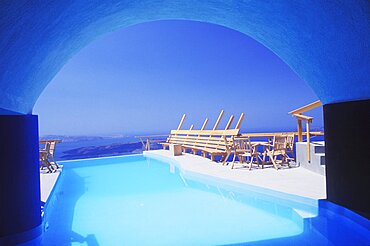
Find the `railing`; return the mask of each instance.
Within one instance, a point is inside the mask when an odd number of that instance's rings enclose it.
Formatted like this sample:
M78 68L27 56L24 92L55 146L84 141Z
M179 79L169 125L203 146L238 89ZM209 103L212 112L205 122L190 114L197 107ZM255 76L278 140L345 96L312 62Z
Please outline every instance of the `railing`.
M271 137L279 135L289 135L294 134L295 136L299 136L300 133L302 136L307 134L308 133L290 132L271 132L269 133L246 133L240 134L240 136L245 137ZM310 132L310 136L312 135L317 136L321 136L325 134L322 132L316 131L314 132Z
M155 135L139 136L135 136L135 138L139 138L142 144L145 151L151 150L151 148L150 144L153 143L157 142L158 143L163 142L167 139L164 137L167 137L171 134L157 134L159 135ZM158 139L159 138L161 139Z
M297 141L303 141L303 136L306 136L306 141L308 142L308 146L310 142L310 138L314 136L323 136L324 134L325 133L320 131L316 131L314 132L280 132L260 133L244 133L239 135L238 137L260 138L268 138L268 142L272 142L272 138L275 136L284 135L291 135L298 136L298 140L299 138L302 139ZM308 148L308 153L310 156L310 151Z
M157 135L137 136L135 136L135 138L139 138L143 146L144 150L148 151L149 150L151 149L150 144L154 142L158 143L167 141L166 140L166 138L170 136L170 134L161 134ZM249 137L253 138L266 137L268 138L273 137L279 135L290 135L294 134L295 136L299 136L300 132L271 132L269 133L247 133L239 134L238 137ZM322 132L314 131L316 132L311 132L309 133L309 137L314 136L321 136L325 134ZM305 136L308 134L304 132L300 135Z
M307 150L308 162L310 162L311 158L310 139L310 135L314 135L313 134L310 130L310 125L313 121L313 117L302 115L302 113L306 112L315 108L322 106L322 104L320 100L314 102L299 108L288 113L297 118L298 142L302 142L303 140L303 135L302 122L303 120L306 124L306 132L307 146Z

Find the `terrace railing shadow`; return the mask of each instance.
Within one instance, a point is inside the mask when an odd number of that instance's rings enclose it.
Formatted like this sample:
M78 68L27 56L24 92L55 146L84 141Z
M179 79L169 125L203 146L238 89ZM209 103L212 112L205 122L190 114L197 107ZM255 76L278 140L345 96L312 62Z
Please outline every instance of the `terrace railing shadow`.
M235 244L228 244L235 246L243 245L264 246L275 245L279 246L292 245L370 245L370 236L368 232L370 229L370 221L351 211L345 208L341 207L326 200L319 200L318 206L318 214L316 217L304 219L304 229L302 233L295 236L250 242L243 242Z
M85 243L89 246L99 246L99 244L94 234L90 234L85 237L75 232L71 231L70 238L72 243L73 242L77 242L82 243L87 242Z
M87 245L96 246L99 244L94 234L89 234L86 236L81 235L73 230L73 220L75 207L78 201L86 191L85 179L72 170L64 170L55 187L50 201L46 204L43 218L44 230L41 241L41 245L53 245L56 243L59 245L70 245L74 242L86 243ZM63 185L68 184L70 185Z
M184 175L188 185L195 188L199 186L202 187L207 187L208 192L218 193L225 198L229 198L237 201L244 202L258 206L260 201L264 204L263 209L273 214L277 211L285 211L281 216L298 221L299 211L304 212L302 219L303 223L303 229L302 233L292 236L285 236L277 238L265 239L257 241L242 242L229 245L255 245L259 246L276 245L364 245L370 245L370 221L352 211L323 199L313 203L313 199L293 196L279 192L262 190L257 187L252 187L239 186L234 182L225 182L219 187L217 179L211 179L199 174L189 172ZM266 223L266 230L275 230ZM283 204L278 200L284 200ZM260 193L261 191L266 193Z

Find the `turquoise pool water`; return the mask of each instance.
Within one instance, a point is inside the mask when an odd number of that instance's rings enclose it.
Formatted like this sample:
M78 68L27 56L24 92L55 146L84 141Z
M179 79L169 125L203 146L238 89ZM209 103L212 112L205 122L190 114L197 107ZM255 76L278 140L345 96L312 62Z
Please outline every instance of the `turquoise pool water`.
M302 245L365 244L370 243L369 224L367 220L357 216L354 221L331 211L328 205L318 205L314 201L297 197L284 195L253 187L244 186L183 172L174 163L138 156L130 156L65 162L63 171L45 208L43 236L40 240L42 245L219 245L236 244L277 245L298 244Z

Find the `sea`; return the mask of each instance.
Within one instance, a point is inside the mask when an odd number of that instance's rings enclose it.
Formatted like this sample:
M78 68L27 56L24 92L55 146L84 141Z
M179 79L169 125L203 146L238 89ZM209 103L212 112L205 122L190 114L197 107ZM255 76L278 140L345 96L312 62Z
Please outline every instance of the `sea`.
M143 152L144 147L139 139L133 136L86 136L73 136L51 135L40 137L41 140L56 139L63 141L58 143L55 150L54 157L55 161L81 159L102 157L120 155L138 154ZM161 145L157 143L151 143L151 149L157 149L161 148ZM40 148L44 147L41 143ZM165 141L165 138L162 139Z
M74 136L54 135L42 136L40 140L54 139L58 139L63 142L58 143L55 150L54 157L56 161L69 160L92 158L112 156L135 154L139 154L144 151L144 147L140 139L133 136ZM151 142L151 150L160 149L163 147L157 142ZM323 136L313 136L310 141L322 141L324 140ZM166 138L165 136L161 137L155 139L164 142ZM264 138L254 138L253 141L264 141ZM43 148L42 144L39 148Z

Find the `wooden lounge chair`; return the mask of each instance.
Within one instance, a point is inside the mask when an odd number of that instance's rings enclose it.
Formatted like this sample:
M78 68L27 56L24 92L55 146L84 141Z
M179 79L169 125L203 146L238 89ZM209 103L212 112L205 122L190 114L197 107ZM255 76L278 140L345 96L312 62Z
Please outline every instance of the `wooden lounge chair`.
M244 113L242 113L239 119L235 129L229 129L233 120L234 116L231 116L224 130L215 130L220 122L223 115L225 111L222 110L217 120L215 125L212 130L204 130L205 127L209 119L206 119L202 126L201 130L191 130L194 128L192 126L190 130L179 130L183 122L184 116L179 125L178 130L172 130L170 135L167 139L165 143L161 143L166 150L167 146L172 144L177 145L181 145L183 151L190 149L191 153L195 154L200 151L204 157L210 156L212 162L216 156L221 156L221 160L224 164L232 153L233 145L233 138L239 134L240 126L244 118Z
M206 118L200 130L204 130L208 122L208 118ZM197 150L191 149L191 152L194 154L196 154ZM186 147L182 147L183 151L186 153L187 148ZM198 137L200 137L202 136L198 134ZM189 129L192 130L192 129L193 128ZM194 141L197 142L197 140Z
M164 143L160 143L163 147L163 149L167 149L171 143L171 138L176 136L172 135L171 133ZM221 120L224 113L224 112L222 109L219 116L213 128L213 130L216 130ZM177 130L180 130L186 117L186 114L184 114L181 119L179 124L177 128ZM204 130L208 122L208 118L206 118L206 119L202 126L201 130ZM190 130L194 129L193 128L193 125L191 125ZM184 148L183 149L186 153L186 148Z
M163 149L167 149L171 143L171 137L175 137L171 133L164 143L160 143L163 147ZM213 130L216 130L224 114L224 110L221 110L221 111L215 124L213 128ZM179 124L177 128L177 130L181 130L181 128L186 117L186 114L184 114L181 119ZM208 118L206 118L206 119L202 126L201 130L204 130L208 122ZM191 131L193 128L193 124L190 129ZM186 148L184 148L183 149L186 153Z
M214 161L216 156L221 156L224 163L231 154L233 150L232 145L233 138L239 134L239 129L232 129L230 130L172 130L171 135L170 144L175 144L180 145L184 148L192 150L192 153L196 153L198 151L204 153L204 156L209 155L212 161Z
M290 167L289 160L291 159L288 154L287 140L287 136L281 135L275 135L273 139L273 143L268 147L265 149L264 156L263 161L264 159L264 163L266 163L265 158L267 155L277 171L281 165L286 164Z
M212 130L216 130L221 120L224 113L224 111L222 110ZM234 118L234 117L235 116L231 115L228 122L227 123L225 127L225 130L229 130L230 127ZM202 155L203 157L207 157L207 153L206 151L202 151ZM208 136L210 137L208 141L208 142L212 139L213 135ZM227 157L225 156L227 155L223 156L222 157L221 161L223 161L223 158ZM230 141L230 139L227 139L227 141ZM221 138L223 137L221 136L220 136Z

